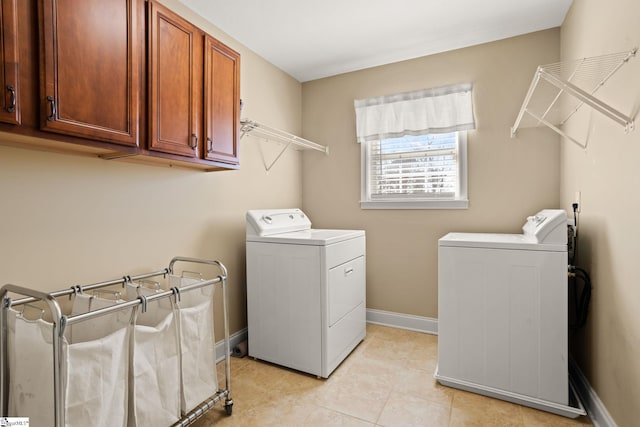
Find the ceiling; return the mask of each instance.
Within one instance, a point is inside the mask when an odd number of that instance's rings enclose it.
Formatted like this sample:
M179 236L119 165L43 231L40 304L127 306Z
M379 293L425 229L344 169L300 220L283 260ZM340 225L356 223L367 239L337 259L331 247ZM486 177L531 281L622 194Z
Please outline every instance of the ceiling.
M573 0L285 0L179 0L184 4L244 45L301 82L460 48L560 26Z

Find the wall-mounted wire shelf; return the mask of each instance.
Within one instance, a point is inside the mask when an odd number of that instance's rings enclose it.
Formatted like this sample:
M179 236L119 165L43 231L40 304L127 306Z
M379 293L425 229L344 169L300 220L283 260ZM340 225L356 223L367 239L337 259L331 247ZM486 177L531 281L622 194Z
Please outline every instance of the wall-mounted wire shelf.
M313 150L322 152L328 154L330 148L297 136L276 128L271 127L248 119L243 119L241 122L241 138L247 135L249 135L284 144L284 147L270 164L265 163L265 170L268 172L281 157L289 147L300 150Z
M634 120L593 95L625 64L638 53L637 47L629 51L538 66L517 118L511 130L511 137L515 137L517 131L521 128L545 125L585 149L586 144L565 133L562 126L585 104L621 125L627 133L634 129Z

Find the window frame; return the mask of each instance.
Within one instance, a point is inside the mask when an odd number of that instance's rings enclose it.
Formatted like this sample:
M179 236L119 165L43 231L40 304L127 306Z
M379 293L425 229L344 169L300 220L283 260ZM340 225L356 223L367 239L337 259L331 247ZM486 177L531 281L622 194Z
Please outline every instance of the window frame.
M404 198L395 196L385 199L377 198L372 200L369 188L370 184L369 176L370 162L370 151L371 143L367 141L361 143L361 196L360 205L361 209L468 209L468 182L467 141L467 131L457 131L458 185L458 193L453 197L448 197L418 198L413 196Z

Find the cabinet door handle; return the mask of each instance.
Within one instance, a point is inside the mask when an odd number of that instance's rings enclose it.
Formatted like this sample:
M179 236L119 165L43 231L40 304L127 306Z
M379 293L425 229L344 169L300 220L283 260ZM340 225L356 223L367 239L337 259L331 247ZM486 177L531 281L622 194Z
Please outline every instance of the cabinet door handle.
M344 270L344 275L347 276L353 273L354 272L354 268L349 268Z
M192 135L192 143L191 148L195 150L197 148L198 144L198 138L196 134L194 132Z
M7 108L8 113L12 113L15 111L16 105L16 94L14 86L10 85L7 85L6 89L10 92L10 104Z
M56 113L56 106L54 98L51 96L47 96L47 101L49 102L50 106L50 114L47 118L48 121L53 121L55 117Z
M208 148L208 153L212 153L213 151L213 142L211 138L207 138Z

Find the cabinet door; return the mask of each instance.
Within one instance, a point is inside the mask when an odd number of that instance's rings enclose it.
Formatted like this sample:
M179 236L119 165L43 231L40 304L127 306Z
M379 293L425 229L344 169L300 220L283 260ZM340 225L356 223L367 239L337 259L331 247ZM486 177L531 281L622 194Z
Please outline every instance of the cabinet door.
M20 111L20 106L18 100L18 85L19 81L18 66L18 53L16 0L0 0L0 58L2 61L2 66L0 70L0 82L3 92L0 114L0 121L13 124L21 124Z
M199 157L202 114L203 33L196 27L166 8L154 2L149 2L149 97L150 101L149 112L150 140L148 149L162 152L192 157Z
M206 35L205 66L205 74L204 78L205 94L204 102L205 116L205 132L206 144L205 159L233 164L238 164L239 160L238 149L239 110L240 98L239 87L240 65L240 58L239 54L218 41Z
M140 36L138 0L43 0L40 12L43 38L41 82L41 126L44 130L133 146L137 146L139 135L140 65L142 43Z

